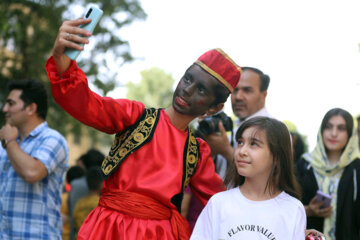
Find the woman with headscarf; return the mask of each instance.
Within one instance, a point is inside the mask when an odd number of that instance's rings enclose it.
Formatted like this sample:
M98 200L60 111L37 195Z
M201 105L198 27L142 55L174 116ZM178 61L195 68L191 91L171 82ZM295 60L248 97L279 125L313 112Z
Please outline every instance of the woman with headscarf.
M324 233L327 240L356 239L360 239L360 165L358 139L354 121L350 113L345 110L339 108L335 108L328 111L323 118L317 140L317 144L313 152L304 154L297 164L298 179L303 191L303 201L307 216L307 228L313 228ZM327 208L324 201L317 202L316 193L318 190L331 196L331 203Z

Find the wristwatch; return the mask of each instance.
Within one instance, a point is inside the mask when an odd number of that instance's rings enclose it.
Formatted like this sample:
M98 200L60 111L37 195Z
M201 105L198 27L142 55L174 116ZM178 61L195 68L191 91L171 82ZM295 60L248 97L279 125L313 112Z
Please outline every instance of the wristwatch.
M9 139L11 140L2 139L1 142L2 147L5 149L6 149L7 144L12 141L17 140L15 139Z

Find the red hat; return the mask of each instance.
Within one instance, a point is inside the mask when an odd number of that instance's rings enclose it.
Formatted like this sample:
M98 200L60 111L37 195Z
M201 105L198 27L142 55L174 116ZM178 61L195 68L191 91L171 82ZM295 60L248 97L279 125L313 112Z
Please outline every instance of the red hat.
M241 73L241 68L223 51L219 48L208 51L199 57L195 64L198 64L200 66L210 74L220 81L225 87L229 89L231 93L237 85L240 79Z

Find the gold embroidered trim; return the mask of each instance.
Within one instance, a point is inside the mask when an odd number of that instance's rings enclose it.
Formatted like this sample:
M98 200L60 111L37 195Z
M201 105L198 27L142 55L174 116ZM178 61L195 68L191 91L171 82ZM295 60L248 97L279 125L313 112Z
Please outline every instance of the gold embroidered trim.
M153 134L159 113L159 109L145 109L145 115L144 119L139 121L137 126L134 125L135 128L131 128L121 133L116 134L113 144L109 152L109 155L103 160L101 168L104 176L107 177L114 171L117 169L117 168L126 157L134 151L150 140Z
M189 132L188 141L185 147L186 155L186 165L185 178L185 182L183 185L183 189L184 191L186 187L189 183L192 176L194 175L198 161L199 157L199 147L196 139L190 129L189 128Z
M126 158L129 155L147 142L150 141L156 128L157 121L160 113L158 109L149 108L145 110L143 115L138 122L128 129L121 133L116 134L113 144L108 154L103 161L101 166L102 172L105 178L111 175ZM186 188L195 172L199 157L199 147L196 139L189 128L189 135L185 146L184 153L185 168L184 171L185 179L183 183L183 190Z

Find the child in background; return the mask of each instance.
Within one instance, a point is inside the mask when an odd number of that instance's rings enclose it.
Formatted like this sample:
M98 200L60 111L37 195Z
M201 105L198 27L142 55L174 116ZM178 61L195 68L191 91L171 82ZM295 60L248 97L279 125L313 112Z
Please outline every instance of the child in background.
M304 240L306 221L305 209L299 200L300 196L299 187L294 176L293 163L293 157L291 146L290 135L285 125L277 120L264 117L255 117L244 122L237 131L236 136L238 146L234 154L234 161L230 172L225 180L226 184L235 188L215 194L209 201L197 220L194 230L190 239L265 239L281 239Z
M79 166L73 166L68 169L68 170L65 177L66 181L66 183L64 191L62 194L62 202L60 211L63 224L62 240L69 240L70 238L70 214L68 204L68 197L70 189L70 184L72 180L82 177L85 173L83 169Z
M74 224L75 232L77 235L77 233L85 219L94 208L98 206L100 195L103 185L102 186L103 179L101 173L101 168L99 167L91 167L86 173L86 180L88 185L89 191L88 195L80 199L75 205L73 217L74 217Z

